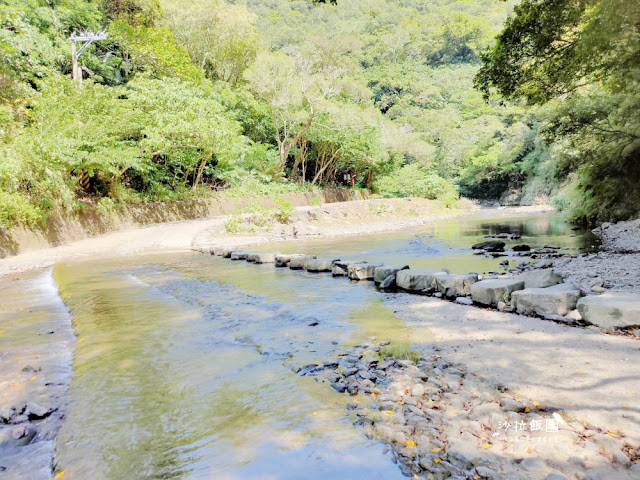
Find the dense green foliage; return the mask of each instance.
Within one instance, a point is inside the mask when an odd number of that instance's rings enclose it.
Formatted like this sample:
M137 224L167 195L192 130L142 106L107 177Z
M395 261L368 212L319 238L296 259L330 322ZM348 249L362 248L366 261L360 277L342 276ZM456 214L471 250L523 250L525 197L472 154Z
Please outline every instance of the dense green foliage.
M577 220L615 220L640 214L640 94L638 89L640 80L640 3L626 0L525 0L515 9L515 15L508 21L495 46L484 58L484 64L477 77L478 84L488 96L492 88L508 99L526 99L530 104L546 104L546 112L541 116L540 135L551 148L552 176L559 180L569 179L561 198L572 211Z
M625 203L618 192L637 188L637 123L629 122L637 113L638 50L638 7L623 1L523 0L492 47L513 3L488 0L355 0L347 2L300 0L193 0L0 0L0 226L33 225L55 211L72 213L88 204L109 208L119 202L181 199L223 189L233 192L288 192L320 185L357 185L387 196L419 195L453 202L459 193L478 198L497 198L505 189L529 183L545 194L556 178L567 178L589 198L579 204L587 215ZM71 81L71 32L106 30L108 38L88 47L80 58L84 82ZM487 95L494 86L505 97L519 103L507 103ZM574 203L566 188L559 198L570 207ZM482 91L472 88L483 57L484 63L477 78ZM601 175L604 165L616 180Z

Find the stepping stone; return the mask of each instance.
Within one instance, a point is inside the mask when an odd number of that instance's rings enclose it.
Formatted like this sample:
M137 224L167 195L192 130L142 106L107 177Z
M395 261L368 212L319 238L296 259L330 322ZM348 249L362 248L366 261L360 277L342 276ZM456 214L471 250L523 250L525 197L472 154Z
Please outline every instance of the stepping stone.
M345 261L339 260L334 262L332 269L332 276L348 276L348 266L356 264L366 264L366 261Z
M376 268L383 266L382 264L357 263L359 264L353 264L348 267L348 278L352 280L373 280L374 278Z
M255 263L258 253L248 253L246 259L247 262Z
M306 268L307 261L310 259L316 258L311 256L303 254L296 254L291 256L289 263L289 268L294 270L298 269L302 269Z
M486 279L473 284L470 290L473 301L482 305L497 306L499 302L509 302L512 292L524 289L524 281L520 279Z
M230 259L233 260L246 260L248 255L248 252L242 251L232 251L230 254Z
M471 286L478 281L478 275L474 273L466 274L451 274L443 272L439 272L434 275L434 283L435 289L447 297L463 297L469 295Z
M375 269L374 278L374 283L380 283L384 281L388 276L392 275L396 275L398 271L403 270L409 269L408 264L403 266L382 266Z
M581 295L579 289L573 285L568 283L563 283L554 286L543 288L527 288L511 293L512 305L516 310L517 313L526 314L535 314L540 316L551 315L559 315L564 316L576 308L577 302Z
M484 242L480 242L472 245L472 250L484 250L488 252L496 252L503 251L506 242L498 241L486 241Z
M276 255L275 253L258 253L257 255L256 253L255 263L258 264L266 264L275 263Z
M636 325L640 325L640 295L636 294L619 292L611 292L599 295L590 295L582 298L578 301L577 306L578 311L584 320L590 323L606 329L611 329Z
M410 291L422 291L426 289L432 289L434 284L436 273L444 273L433 269L424 268L420 269L410 269L398 271L396 275L396 282L398 287Z
M312 258L307 260L306 267L307 271L312 272L331 272L334 263L337 259L324 259Z
M291 259L292 255L288 254L279 254L275 255L275 266L278 267L288 267Z

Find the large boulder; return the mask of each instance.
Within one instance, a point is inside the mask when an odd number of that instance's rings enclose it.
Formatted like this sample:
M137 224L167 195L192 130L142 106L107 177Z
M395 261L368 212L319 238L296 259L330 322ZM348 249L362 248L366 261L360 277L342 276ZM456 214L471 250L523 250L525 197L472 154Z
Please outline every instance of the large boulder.
M524 289L524 281L520 279L486 279L473 284L470 290L473 301L480 304L490 306L497 306L499 302L508 302L513 292Z
M386 266L376 267L374 275L374 282L379 283L383 282L388 276L392 275L396 275L398 271L403 270L409 269L408 264L403 266Z
M317 258L308 255L300 254L296 254L291 256L289 263L289 269L302 269L306 268L307 261L310 259Z
M505 242L499 241L486 241L480 242L472 245L472 249L477 250L484 250L488 252L499 252L504 250Z
M452 274L444 272L439 272L434 275L434 286L436 290L440 292L446 297L462 297L470 294L470 289L473 284L478 281L478 275L474 273L464 274Z
M374 264L366 263L356 263L348 266L347 272L348 274L348 278L352 280L373 280L374 278L376 268L383 266L381 263Z
M248 252L242 251L232 251L230 254L230 259L233 260L246 260L247 256L248 256Z
M434 288L435 274L439 272L433 269L425 268L421 268L419 269L409 269L398 271L396 275L396 283L399 288L410 291L421 291Z
M337 260L335 259L327 259L309 258L306 263L306 267L307 271L312 272L332 272L333 263Z
M275 263L276 254L274 253L257 253L255 259L255 263L258 264L266 264Z
M528 314L535 314L541 316L557 315L564 316L576 308L577 302L581 295L580 290L572 284L564 283L544 288L528 288L513 292L511 297L512 305L515 309L517 313Z
M577 304L578 311L584 320L590 323L606 329L612 329L636 325L640 325L640 295L636 294L619 292L613 292L600 295L591 295L580 299Z
M525 284L525 288L544 288L559 284L563 282L563 277L555 272L553 269L537 269L531 271L525 272L521 277Z

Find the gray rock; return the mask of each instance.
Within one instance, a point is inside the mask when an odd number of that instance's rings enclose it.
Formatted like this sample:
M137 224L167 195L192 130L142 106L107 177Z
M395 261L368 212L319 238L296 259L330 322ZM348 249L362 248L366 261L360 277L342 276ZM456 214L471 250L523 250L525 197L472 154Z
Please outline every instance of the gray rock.
M301 269L305 268L308 260L314 258L307 255L301 254L296 254L291 256L289 263L289 268L294 270Z
M282 254L277 254L275 257L275 266L280 268L284 267L288 267L291 259L292 255Z
M220 256L221 256L224 258L230 258L233 251L232 249L228 248L222 248Z
M437 270L424 268L422 269L408 269L397 272L396 279L397 286L405 290L412 291L416 291L420 292L426 289L432 289L435 281L435 274L439 272Z
M222 256L224 257L226 252L230 252L232 251L228 248L222 247L212 247L210 250L211 254L217 256Z
M473 250L480 250L478 249L484 250L488 252L494 252L503 251L505 243L500 241L487 241L483 242L479 242L471 246Z
M442 293L447 297L451 297L466 296L470 294L471 286L478 281L478 275L474 273L472 274L449 274L442 272L434 274L434 285L436 290Z
M542 270L535 270L524 273L521 277L525 284L525 288L544 288L559 284L563 282L562 276L550 269L544 269Z
M566 316L567 319L573 321L578 321L582 320L582 316L581 315L577 309L575 309L568 313Z
M470 289L471 296L474 301L483 305L497 305L501 302L505 302L509 301L513 292L524 289L524 281L519 279L490 279L483 280L473 284Z
M373 280L374 278L376 268L383 266L379 263L375 264L365 263L357 263L355 264L349 265L347 270L349 279L354 280Z
M251 263L255 263L258 253L247 253L246 260L246 261Z
M246 260L248 255L248 252L235 250L231 252L230 257L231 260Z
M393 274L388 276L380 283L379 288L385 290L383 289L387 289L392 288L396 286L396 275Z
M334 262L332 269L332 276L347 276L348 272L348 267L351 265L361 263L368 263L364 261L345 260L339 260Z
M275 253L258 253L255 257L255 263L258 264L266 264L275 263L276 255Z
M335 259L324 259L312 258L307 260L306 267L307 271L312 272L331 272Z
M375 268L374 279L374 283L382 283L385 279L391 275L396 275L398 271L403 270L409 269L408 264L403 266L383 266Z
M559 285L543 288L527 288L512 293L512 303L515 308L516 312L524 314L535 314L540 316L551 315L559 315L563 316L567 314L576 307L577 302L581 295L580 291L573 285L564 283Z
M478 475L482 478L484 478L494 480L498 480L500 479L500 475L496 472L487 467L483 466L477 466L475 469Z
M52 409L42 406L33 402L29 402L27 405L26 411L30 419L40 419L45 417L49 415L52 411Z
M513 251L519 251L517 252L524 251L530 251L531 249L530 245L522 244L520 245L516 245L512 247L511 247Z
M595 293L602 293L606 292L606 290L603 286L599 285L593 285L590 290Z
M580 299L577 304L577 309L584 320L590 323L606 329L611 329L636 325L640 325L640 295L631 293L613 292L600 295L590 295Z

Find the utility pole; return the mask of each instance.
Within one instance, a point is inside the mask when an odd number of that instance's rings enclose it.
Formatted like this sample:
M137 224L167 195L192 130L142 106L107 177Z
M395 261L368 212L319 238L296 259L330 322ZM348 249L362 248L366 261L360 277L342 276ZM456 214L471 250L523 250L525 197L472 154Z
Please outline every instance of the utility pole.
M82 82L82 71L78 64L78 59L83 52L88 48L88 46L94 42L106 39L108 35L104 32L98 32L94 33L88 32L83 32L79 34L75 33L71 35L70 40L72 44L72 78L78 82ZM78 50L78 43L80 44L80 48Z

